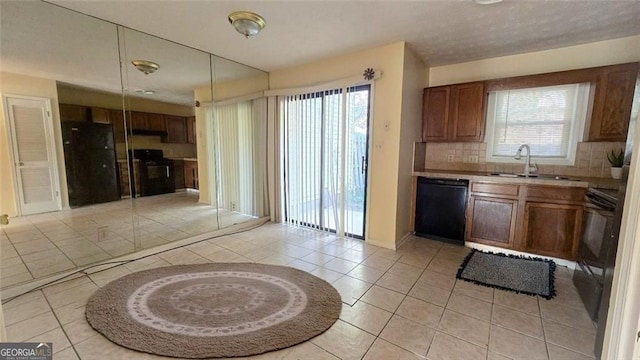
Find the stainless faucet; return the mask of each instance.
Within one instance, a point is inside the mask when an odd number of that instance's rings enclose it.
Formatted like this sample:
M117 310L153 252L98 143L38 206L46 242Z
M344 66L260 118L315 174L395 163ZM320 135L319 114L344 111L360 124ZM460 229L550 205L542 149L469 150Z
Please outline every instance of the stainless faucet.
M529 176L532 169L534 170L532 171L537 171L537 166L533 165L533 167L530 162L530 149L529 145L525 144L522 144L518 149L515 155L515 160L520 160L521 158L521 154L523 149L526 149L526 159L524 167L524 176Z

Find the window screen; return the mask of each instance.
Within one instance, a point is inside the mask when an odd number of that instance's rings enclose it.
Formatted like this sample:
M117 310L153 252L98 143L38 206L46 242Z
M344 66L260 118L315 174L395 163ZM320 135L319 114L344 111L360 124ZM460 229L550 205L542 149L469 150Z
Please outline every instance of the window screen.
M573 164L575 156L575 149L584 129L584 120L588 104L588 94L589 84L585 83L521 89L490 92L489 97L488 107L489 136L487 150L487 161L511 162L519 146L527 143L531 149L531 154L539 164Z

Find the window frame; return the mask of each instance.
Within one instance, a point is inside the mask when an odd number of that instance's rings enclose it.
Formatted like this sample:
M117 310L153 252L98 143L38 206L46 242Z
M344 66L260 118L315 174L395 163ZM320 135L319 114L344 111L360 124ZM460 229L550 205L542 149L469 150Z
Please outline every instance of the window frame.
M507 91L533 89L566 85L578 85L574 112L574 116L568 140L566 157L543 157L532 155L531 162L540 165L565 165L574 166L576 162L576 156L578 143L584 140L587 118L590 112L593 87L590 82L575 82L577 83L551 84L539 84L536 86L507 89L496 89L489 92L487 98L486 127L486 163L520 163L515 158L515 153L511 155L494 155L496 116L497 93Z

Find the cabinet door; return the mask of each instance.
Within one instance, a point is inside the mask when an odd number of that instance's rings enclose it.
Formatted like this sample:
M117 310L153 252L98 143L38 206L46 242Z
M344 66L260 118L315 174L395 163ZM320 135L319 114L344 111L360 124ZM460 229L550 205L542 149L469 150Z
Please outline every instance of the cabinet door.
M89 118L88 113L88 108L83 106L78 105L64 104L59 104L59 108L60 116L61 121L88 121Z
M139 112L132 111L130 114L131 114L131 123L132 129L141 130L146 130L147 128L147 113Z
M457 142L468 141L482 141L484 137L485 115L485 99L484 82L471 83L456 85L452 86L450 98L450 122L449 127L451 132L450 139Z
M111 110L111 118L113 126L114 132L114 138L117 143L125 142L125 128L123 112L122 110Z
M518 208L518 201L514 199L506 199L478 196L471 196L469 206L469 214L467 222L467 241L475 242L512 249L514 244L515 234L516 217Z
M96 123L100 123L111 124L112 122L111 117L111 113L109 109L99 108L94 107L90 109L91 111L91 118L92 122Z
M439 141L446 141L448 136L447 126L449 119L450 86L442 86L440 87L434 87L425 89L423 97L423 133L422 142Z
M187 118L187 143L191 144L195 144L196 142L196 122L195 117L191 117Z
M582 223L583 206L528 202L525 205L524 228L524 251L546 256L556 257L571 260L575 260Z
M161 114L149 113L147 115L147 130L162 131L166 131L165 118L165 116Z
M184 164L184 175L185 187L188 188L195 188L194 177L194 171L193 162L191 161L185 161Z
M184 167L185 161L181 160L173 160L175 179L175 186L176 190L185 188L185 174Z
M119 168L120 184L120 195L123 197L130 196L130 187L129 189L130 183L129 176L130 174L127 161L118 161Z
M171 143L187 143L187 125L186 118L177 116L166 116L166 125L167 137L166 142Z
M638 63L615 66L611 66L603 68L597 79L596 84L591 122L589 130L589 141L625 141L627 135L635 85L638 74Z

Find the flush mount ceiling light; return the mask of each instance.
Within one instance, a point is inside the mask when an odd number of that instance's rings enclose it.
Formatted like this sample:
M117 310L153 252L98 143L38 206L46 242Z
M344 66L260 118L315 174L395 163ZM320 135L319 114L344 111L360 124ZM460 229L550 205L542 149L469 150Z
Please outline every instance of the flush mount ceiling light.
M238 11L230 14L228 17L229 22L233 25L236 31L248 38L249 36L253 36L259 33L266 25L264 18L257 14L251 12L245 11Z
M499 3L503 1L504 0L474 0L475 3L479 5L489 5Z
M153 73L159 69L159 65L156 63L151 61L143 60L133 60L132 63L136 68L137 69L142 72L146 75Z
M154 92L156 91L152 90L136 89L135 92L138 93L146 95L152 95L156 93Z

